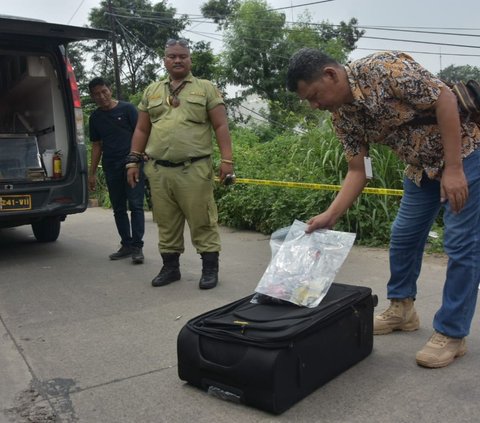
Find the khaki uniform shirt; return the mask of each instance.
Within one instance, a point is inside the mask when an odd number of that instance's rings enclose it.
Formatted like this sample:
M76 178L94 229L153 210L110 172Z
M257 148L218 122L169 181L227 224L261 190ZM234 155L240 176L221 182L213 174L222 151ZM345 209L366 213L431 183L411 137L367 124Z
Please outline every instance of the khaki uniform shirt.
M424 171L430 179L440 178L443 165L443 147L438 125L434 124L426 125L408 124L412 119L435 116L434 105L439 96L444 83L430 73L405 53L395 52L382 52L367 56L346 66L348 78L354 99L353 103L344 105L333 114L333 121L336 132L344 147L347 160L358 154L362 145L368 146L371 142L387 145L407 164L406 175L419 186ZM462 146L461 151L463 159L480 146L480 128L473 122L462 122L461 127Z
M169 95L169 78L153 83L146 88L138 109L149 114L152 127L145 151L151 159L167 160L176 163L188 160L193 157L199 157L212 154L213 150L212 141L212 126L208 115L208 111L219 105L224 103L221 95L217 88L209 81L195 78L191 73L185 79L187 83L177 96L181 102L177 108L168 104L167 100Z

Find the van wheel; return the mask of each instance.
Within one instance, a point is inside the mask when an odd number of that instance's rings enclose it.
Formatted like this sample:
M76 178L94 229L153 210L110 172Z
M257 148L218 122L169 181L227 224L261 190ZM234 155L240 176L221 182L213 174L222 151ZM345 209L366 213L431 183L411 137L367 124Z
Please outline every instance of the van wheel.
M51 242L56 241L59 235L60 231L61 222L59 218L53 217L48 218L44 218L38 222L32 223L32 227L35 238L40 242Z

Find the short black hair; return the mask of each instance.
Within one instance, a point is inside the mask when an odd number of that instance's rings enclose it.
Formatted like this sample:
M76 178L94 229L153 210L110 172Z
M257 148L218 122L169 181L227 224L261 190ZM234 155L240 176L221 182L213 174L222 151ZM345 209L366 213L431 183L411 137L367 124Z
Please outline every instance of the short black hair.
M296 92L298 88L298 82L301 81L310 82L320 76L324 67L328 65L333 65L335 66L339 64L337 61L328 55L317 49L311 48L303 48L294 53L290 59L287 74L287 89L292 92Z
M111 86L111 85L109 81L102 77L95 77L89 82L88 87L90 92L97 86L107 86L110 90Z

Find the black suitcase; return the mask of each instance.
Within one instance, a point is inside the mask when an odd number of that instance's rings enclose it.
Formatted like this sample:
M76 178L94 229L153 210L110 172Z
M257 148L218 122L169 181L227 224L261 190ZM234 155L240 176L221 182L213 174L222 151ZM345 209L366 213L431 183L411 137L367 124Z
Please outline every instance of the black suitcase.
M230 399L277 414L281 413L322 385L369 355L373 346L373 310L377 300L369 288L334 283L321 303L315 308L299 307L290 303L274 304L252 304L249 296L191 319L181 330L177 338L178 372L180 379L226 399Z
M318 307L312 308L299 307L290 303L274 304L250 304L252 295L189 320L179 333L177 341L178 374L181 379L220 397L233 400L277 414L281 413L325 383L368 356L373 348L373 309L378 301L370 288L334 283Z

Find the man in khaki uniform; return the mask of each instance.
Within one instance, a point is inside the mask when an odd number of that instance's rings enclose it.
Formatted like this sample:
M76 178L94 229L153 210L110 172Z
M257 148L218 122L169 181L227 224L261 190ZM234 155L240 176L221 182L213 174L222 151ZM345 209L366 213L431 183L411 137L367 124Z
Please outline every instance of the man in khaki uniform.
M151 84L145 91L139 106L139 117L132 141L132 150L126 163L128 183L133 187L139 175L139 164L145 152L149 159L143 170L150 183L154 218L158 226L159 240L159 249L163 262L162 270L152 281L152 286L163 286L180 279L179 257L184 251L184 241L183 236L185 219L189 225L192 243L202 258L202 274L199 284L200 289L209 289L217 286L219 253L221 246L217 223L217 210L213 195L212 128L215 133L221 156L220 180L233 173L232 147L223 99L216 87L209 81L195 78L191 73L191 59L188 44L185 40L170 39L166 43L164 63L169 75L166 79Z

